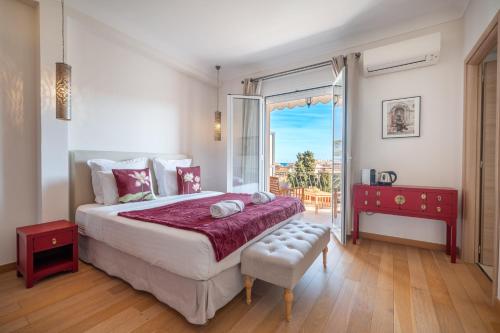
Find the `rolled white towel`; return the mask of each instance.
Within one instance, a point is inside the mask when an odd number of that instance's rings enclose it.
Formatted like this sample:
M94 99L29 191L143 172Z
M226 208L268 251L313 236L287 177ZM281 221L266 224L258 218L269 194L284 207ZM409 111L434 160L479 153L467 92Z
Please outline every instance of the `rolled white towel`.
M262 204L267 203L276 199L276 195L270 192L262 191L261 192L257 192L253 193L251 198L253 203L256 204Z
M240 212L244 210L245 204L240 200L224 200L210 206L210 212L213 218L221 218L229 216Z

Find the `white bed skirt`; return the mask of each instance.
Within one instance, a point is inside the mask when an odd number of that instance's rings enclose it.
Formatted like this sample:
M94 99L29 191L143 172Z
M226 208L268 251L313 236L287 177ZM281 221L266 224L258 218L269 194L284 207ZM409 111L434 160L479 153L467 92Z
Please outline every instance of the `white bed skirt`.
M243 281L239 264L229 268L208 280L195 280L180 276L150 264L138 258L125 253L92 238L79 235L79 253L80 259L104 271L109 275L119 277L132 285L135 289L151 293L159 300L181 313L192 324L205 324L209 319L214 317L216 311L221 308L234 298L243 288Z

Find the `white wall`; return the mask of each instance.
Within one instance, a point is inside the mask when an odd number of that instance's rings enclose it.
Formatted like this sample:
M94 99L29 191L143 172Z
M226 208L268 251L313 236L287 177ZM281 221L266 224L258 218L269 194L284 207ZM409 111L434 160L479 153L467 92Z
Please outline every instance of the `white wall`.
M489 23L490 23L494 16L500 8L500 0L470 0L469 4L464 14L464 55L466 56L472 48Z
M45 222L53 220L69 218L69 181L68 158L68 122L55 119L55 63L62 61L61 32L61 12L60 1L54 0L39 1L39 51L40 103L38 127L39 139L38 153L39 177L39 201L40 217L39 222Z
M0 5L0 265L16 261L16 227L35 223L37 219L37 149L36 145L37 101L36 94L37 68L36 59L38 34L36 9L16 0L1 0Z
M203 177L203 188L208 189L216 188L214 178L209 176L213 170L207 162L210 156L210 150L218 147L213 143L213 114L215 110L216 88L179 72L158 59L144 52L130 40L123 41L123 36L117 39L117 32L97 22L92 21L82 15L74 14L68 18L67 50L68 54L67 62L72 66L73 119L69 124L69 149L150 152L185 153L193 156L195 163L201 165Z
M395 170L398 175L397 184L450 187L460 189L461 185L462 127L462 52L462 25L460 20L431 29L427 29L424 33L440 31L442 35L440 60L437 65L428 67L367 78L360 76L357 91L359 97L353 116L353 163L354 179L360 181L360 168L374 168L378 170ZM426 221L419 219L380 215L367 216L362 213L360 221L362 231L436 243L446 243L445 223L437 221ZM381 139L381 100L410 96L422 96L420 138Z

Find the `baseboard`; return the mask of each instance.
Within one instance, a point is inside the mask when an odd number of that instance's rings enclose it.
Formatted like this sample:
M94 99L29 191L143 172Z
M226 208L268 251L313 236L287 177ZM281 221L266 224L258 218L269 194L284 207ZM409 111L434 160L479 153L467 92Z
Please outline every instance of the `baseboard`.
M14 261L13 263L3 264L5 265L0 265L0 273L3 273L11 271L16 269L16 264Z
M360 232L360 238L363 238L375 240L391 243L415 247L432 250L437 250L444 251L446 248L445 244L434 243L416 240L402 238L391 236L377 234L364 232Z

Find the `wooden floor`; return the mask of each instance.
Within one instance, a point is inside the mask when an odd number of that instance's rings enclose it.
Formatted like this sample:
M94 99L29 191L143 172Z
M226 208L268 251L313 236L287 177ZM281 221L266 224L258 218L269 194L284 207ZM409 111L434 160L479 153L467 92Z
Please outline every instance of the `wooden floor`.
M0 332L164 332L345 332L500 332L500 313L489 305L490 284L476 266L457 263L453 265L443 253L365 240L360 245L343 247L332 242L329 254L328 270L323 272L320 256L296 287L292 322L286 323L283 319L282 289L257 280L254 287L254 300L251 306L246 305L243 292L222 309L204 326L190 325L176 312L146 293L135 291L127 284L83 263L78 273L61 275L47 279L27 290L13 272L0 274Z

